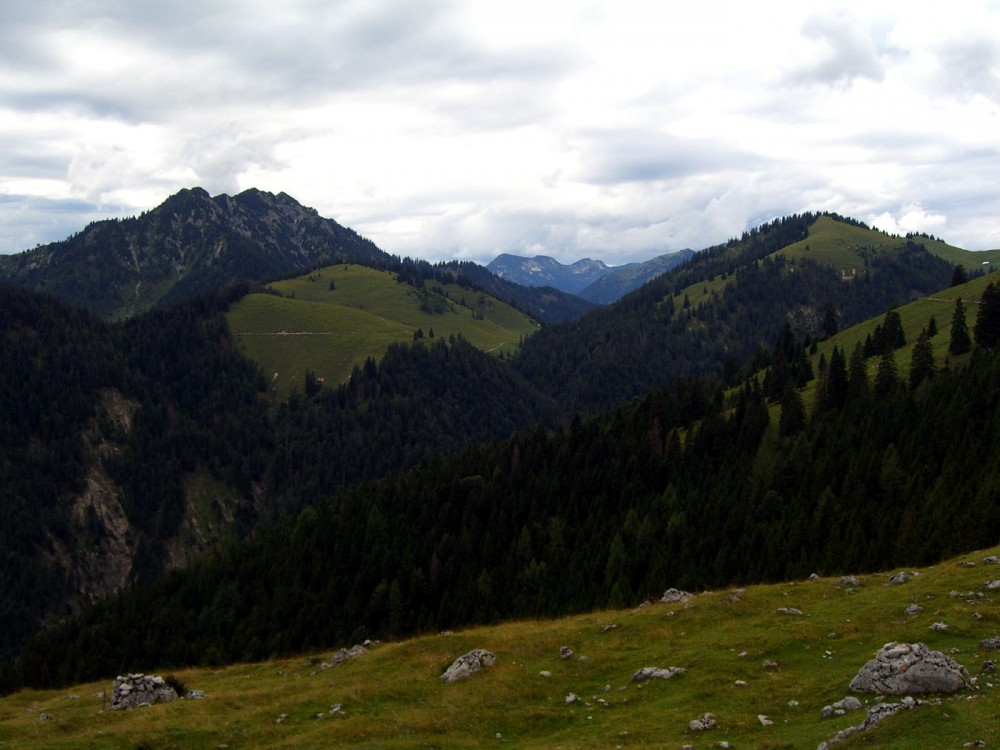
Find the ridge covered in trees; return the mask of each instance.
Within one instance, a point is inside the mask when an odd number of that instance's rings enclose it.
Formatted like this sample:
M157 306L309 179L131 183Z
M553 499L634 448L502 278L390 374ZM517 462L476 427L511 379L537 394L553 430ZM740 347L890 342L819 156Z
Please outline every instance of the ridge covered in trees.
M244 286L113 325L22 290L0 295L7 376L24 403L6 406L25 431L5 433L1 466L9 477L26 465L25 488L2 496L30 531L12 558L23 570L0 566L6 656L17 654L38 623L80 610L73 581L45 553L53 543L82 552L107 532L96 518L76 514L88 472L101 469L137 540L128 588L41 635L0 674L3 684L51 684L115 670L244 659L358 639L516 616L549 615L637 601L665 585L701 586L926 561L976 545L995 532L996 462L981 448L994 439L997 378L989 323L978 324L969 368L927 366L905 378L895 369L896 323L887 315L867 354L838 349L812 374L805 352L810 342L947 285L954 269L913 240L890 252L865 252L861 271L850 276L820 259L781 256L779 250L808 236L814 214L773 222L695 258L611 306L532 335L512 361L491 358L459 339L392 347L381 362L369 361L343 386L332 389L306 377L302 391L276 409L267 405L261 371L234 346L222 312L248 288ZM247 541L217 539L212 553L186 570L162 575L163 549L176 539L191 510L190 485L198 477L210 482L230 532ZM399 280L418 287L455 269L404 260ZM36 382L61 361L79 361L69 381ZM129 404L128 420L110 419L105 400L114 396ZM798 388L818 377L816 400L804 404ZM124 644L116 635L140 623L143 637ZM16 409L51 421L40 432ZM45 597L29 598L35 586L48 584ZM64 409L63 393L80 401Z
M331 644L513 617L546 616L635 603L669 585L698 588L920 564L994 543L1000 532L1000 460L991 447L1000 436L1000 359L979 348L966 367L942 370L913 390L898 377L881 393L873 386L856 388L783 435L774 428L762 389L750 382L725 402L720 385L709 380L680 381L601 418L576 420L552 433L539 429L469 450L451 459L432 458L411 471L369 483L291 517L242 545L225 544L193 567L127 591L33 640L18 667L26 684L47 685L86 679L123 669L253 659Z

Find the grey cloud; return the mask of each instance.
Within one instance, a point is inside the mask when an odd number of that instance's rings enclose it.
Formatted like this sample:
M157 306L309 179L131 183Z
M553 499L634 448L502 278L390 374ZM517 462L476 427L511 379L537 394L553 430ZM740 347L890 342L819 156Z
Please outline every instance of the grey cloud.
M584 179L599 184L609 184L621 182L642 182L679 179L692 174L749 168L763 165L764 159L728 144L707 139L687 139L649 131L613 131L604 133L591 132L584 135L579 151L585 164Z
M980 94L995 102L1000 102L1000 46L997 41L991 38L980 38L947 44L941 51L939 57L941 67L940 78L942 89L949 94L964 97L969 97Z
M124 206L99 204L76 200L54 200L22 195L0 195L0 254L10 254L30 249L38 245L62 240L81 230L90 222L111 217L130 215L135 211Z
M820 43L823 49L815 59L801 62L786 78L786 82L792 85L799 85L817 83L829 85L848 84L859 77L879 81L884 79L885 69L870 34L851 19L843 16L833 17L813 16L805 22L802 29L803 35Z

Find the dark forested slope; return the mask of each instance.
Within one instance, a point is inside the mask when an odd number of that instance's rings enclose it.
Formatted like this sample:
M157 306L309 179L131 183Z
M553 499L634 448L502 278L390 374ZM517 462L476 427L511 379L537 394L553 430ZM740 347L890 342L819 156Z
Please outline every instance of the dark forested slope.
M674 380L704 374L729 377L760 350L768 350L788 324L797 338L822 335L823 310L833 304L843 325L850 325L947 286L954 267L912 242L892 251L864 254L865 272L846 276L836 266L810 259L787 259L776 252L808 236L809 227L818 217L808 214L773 222L726 244L697 253L690 262L654 280L614 304L573 321L546 328L526 341L513 366L537 388L557 396L568 412L597 413Z
M995 543L1000 533L1000 459L992 448L1000 437L1000 359L980 349L966 368L942 370L913 390L899 378L861 389L782 436L773 424L761 390L752 384L742 388L724 413L721 391L706 381L681 382L607 416L573 423L552 433L538 430L446 460L434 459L409 472L369 484L313 508L240 546L227 546L189 570L120 596L35 640L21 664L30 685L79 680L130 668L258 658L269 654L510 617L549 615L634 603L671 585L696 588L917 564Z

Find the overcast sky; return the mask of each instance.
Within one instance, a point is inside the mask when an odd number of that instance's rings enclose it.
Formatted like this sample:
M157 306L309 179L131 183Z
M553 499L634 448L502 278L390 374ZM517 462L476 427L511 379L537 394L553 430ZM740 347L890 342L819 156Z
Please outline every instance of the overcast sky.
M387 252L434 260L460 258L487 262L501 252L551 255L566 263L586 256L617 263L719 243L772 218L806 210L836 211L895 233L923 230L970 249L1000 248L1000 3L993 1L736 2L635 0L266 0L4 0L0 5L0 252L10 253L64 238L94 219L139 214L183 187L202 186L214 195L253 187L290 196L372 239Z

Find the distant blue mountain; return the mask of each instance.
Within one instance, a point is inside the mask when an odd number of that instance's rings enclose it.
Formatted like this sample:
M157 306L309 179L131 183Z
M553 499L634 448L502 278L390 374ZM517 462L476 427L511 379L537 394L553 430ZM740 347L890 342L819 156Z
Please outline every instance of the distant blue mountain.
M656 257L648 261L612 267L599 260L584 259L570 265L565 265L548 256L537 256L530 258L503 253L488 264L487 269L502 279L530 287L548 286L580 297L596 304L610 304L648 281L685 261L693 255L693 251L685 250L680 252Z
M529 258L503 253L486 266L492 273L505 280L530 287L540 287L549 286L568 293L577 294L613 269L602 262L588 259L581 260L571 265L565 265L550 257L538 255L533 258Z

